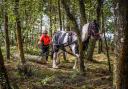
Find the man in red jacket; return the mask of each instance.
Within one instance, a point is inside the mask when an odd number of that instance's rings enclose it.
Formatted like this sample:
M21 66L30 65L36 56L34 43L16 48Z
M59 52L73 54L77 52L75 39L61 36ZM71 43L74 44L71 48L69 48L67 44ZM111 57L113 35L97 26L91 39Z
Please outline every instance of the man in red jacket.
M39 43L41 50L41 55L44 56L45 54L46 60L47 62L48 60L49 50L49 46L51 42L51 38L52 37L48 36L48 31L45 29L44 29L39 41Z

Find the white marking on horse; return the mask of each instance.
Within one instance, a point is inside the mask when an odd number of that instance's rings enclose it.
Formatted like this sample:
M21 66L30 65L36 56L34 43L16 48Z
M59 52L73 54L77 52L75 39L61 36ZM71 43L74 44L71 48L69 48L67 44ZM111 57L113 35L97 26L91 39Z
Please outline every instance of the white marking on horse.
M82 33L81 38L82 36L82 42L86 40L87 40L88 36L88 29L89 23L85 24L82 28Z
M75 33L71 32L71 34L68 32L62 31L60 31L54 34L56 35L52 36L54 37L52 38L56 40L53 40L53 50L55 50L56 46L57 48L56 44L56 42L57 44L58 45L61 46L61 44L69 43L69 38L72 39L71 42L77 41L78 38L77 37ZM89 29L89 23L88 23L84 25L81 32L82 32L81 35L82 42L86 42L90 37L92 34L88 31L92 31L94 35L95 34L98 34L93 31L94 29L89 30L88 27ZM79 54L78 51L75 51L79 48L78 47L76 43L74 43L70 45L70 49L71 48L74 55L76 55L77 58L76 58L73 68L74 69L78 68L77 67L78 62L79 58ZM58 57L58 51L59 47L57 50L57 51L54 52L53 59L53 68L58 68L57 63L56 65L56 61ZM59 37L63 37L63 34L66 34L64 38L62 38L64 39L60 41L60 40L61 38ZM60 42L60 45L58 43L59 43ZM60 34L61 32L61 36ZM59 42L57 43L57 41ZM86 45L88 45L87 43Z

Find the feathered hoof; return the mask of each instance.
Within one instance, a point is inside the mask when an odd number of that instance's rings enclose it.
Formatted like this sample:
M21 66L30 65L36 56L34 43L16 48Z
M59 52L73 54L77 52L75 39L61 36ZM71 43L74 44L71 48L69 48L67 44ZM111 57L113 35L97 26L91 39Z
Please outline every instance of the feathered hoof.
M52 68L56 69L60 68L57 66L52 66Z
M77 69L77 67L75 66L73 66L73 69Z

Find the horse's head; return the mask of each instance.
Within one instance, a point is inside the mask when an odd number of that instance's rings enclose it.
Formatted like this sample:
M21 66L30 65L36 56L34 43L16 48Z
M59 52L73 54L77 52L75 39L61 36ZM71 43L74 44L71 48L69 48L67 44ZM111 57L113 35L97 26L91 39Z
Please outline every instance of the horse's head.
M92 38L97 40L100 39L99 26L99 25L96 21L95 19L93 22L89 24L88 28L89 34L91 37Z

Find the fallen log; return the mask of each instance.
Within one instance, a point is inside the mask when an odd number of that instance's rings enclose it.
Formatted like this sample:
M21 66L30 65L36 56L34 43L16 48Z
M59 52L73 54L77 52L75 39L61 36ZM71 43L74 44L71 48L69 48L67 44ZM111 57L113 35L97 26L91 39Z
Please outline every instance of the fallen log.
M35 62L42 64L45 64L46 62L46 58L44 57L35 55L25 54L25 57L26 61L30 61ZM17 60L15 59L20 59L19 53L18 55L17 53L13 55L14 59Z

